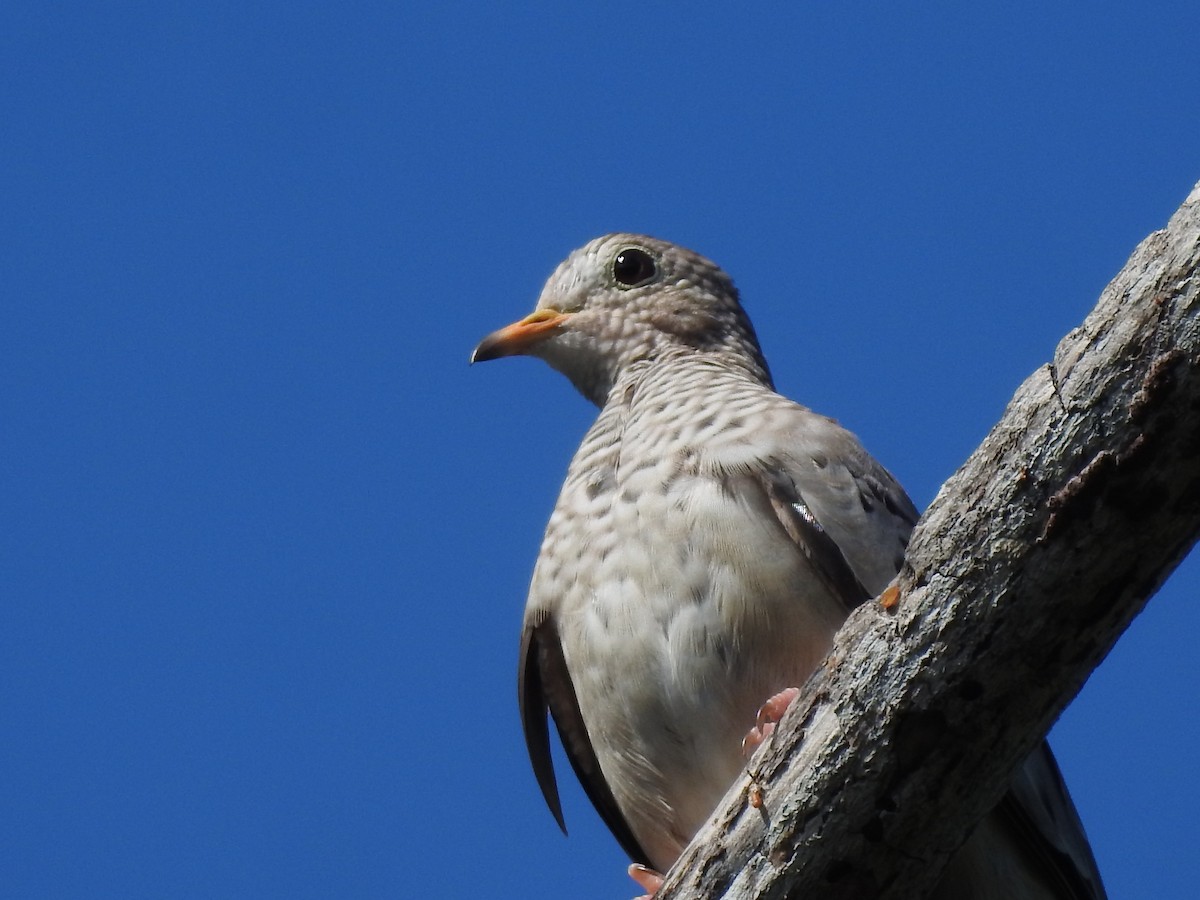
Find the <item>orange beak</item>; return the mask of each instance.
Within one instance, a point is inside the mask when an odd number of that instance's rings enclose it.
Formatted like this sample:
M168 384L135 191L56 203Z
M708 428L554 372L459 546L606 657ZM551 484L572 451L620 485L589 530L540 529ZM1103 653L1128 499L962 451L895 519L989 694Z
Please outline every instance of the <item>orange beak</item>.
M534 312L520 320L486 336L475 349L471 357L471 363L527 353L532 346L554 333L565 322L570 318L570 314L547 308Z

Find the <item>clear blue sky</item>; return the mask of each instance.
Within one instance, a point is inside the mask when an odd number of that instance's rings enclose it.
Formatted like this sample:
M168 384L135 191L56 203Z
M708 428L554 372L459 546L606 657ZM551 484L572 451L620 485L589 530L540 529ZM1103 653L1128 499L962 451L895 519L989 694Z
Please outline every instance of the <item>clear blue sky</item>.
M509 4L30 2L7 3L0 32L0 592L0 895L16 897L630 897L622 856L566 774L567 840L546 813L525 757L514 696L516 645L527 580L562 473L593 412L558 375L528 359L467 368L476 339L530 309L546 276L570 249L607 230L640 230L686 244L721 262L739 284L784 392L849 424L924 505L992 425L1014 390L1081 318L1139 240L1164 223L1200 176L1198 4L769 4L769 14L718 4ZM1185 563L1097 672L1051 735L1114 897L1192 898L1197 880L1197 563Z

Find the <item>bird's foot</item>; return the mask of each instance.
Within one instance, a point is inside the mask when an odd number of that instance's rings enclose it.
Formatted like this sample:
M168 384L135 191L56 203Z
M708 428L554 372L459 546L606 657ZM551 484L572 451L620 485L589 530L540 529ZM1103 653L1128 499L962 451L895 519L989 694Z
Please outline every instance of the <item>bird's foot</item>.
M783 690L769 698L758 711L755 725L747 734L742 742L742 751L744 756L748 756L772 734L777 724L782 718L788 707L800 693L800 688L791 687Z
M646 866L637 863L629 865L628 875L647 893L634 900L650 900L662 886L664 878L660 873Z

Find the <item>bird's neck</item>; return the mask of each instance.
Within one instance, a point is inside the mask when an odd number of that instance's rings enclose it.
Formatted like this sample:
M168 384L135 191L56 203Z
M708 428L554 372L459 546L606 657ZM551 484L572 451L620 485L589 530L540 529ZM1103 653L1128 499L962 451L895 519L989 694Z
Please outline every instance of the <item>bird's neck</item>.
M688 388L703 390L705 385L729 378L744 379L757 383L770 390L774 390L772 378L760 354L750 354L738 352L700 352L680 347L625 366L610 388L600 396L590 394L576 383L582 393L603 409L614 403L626 403L634 393L643 393L648 389L670 391L672 384L686 384Z

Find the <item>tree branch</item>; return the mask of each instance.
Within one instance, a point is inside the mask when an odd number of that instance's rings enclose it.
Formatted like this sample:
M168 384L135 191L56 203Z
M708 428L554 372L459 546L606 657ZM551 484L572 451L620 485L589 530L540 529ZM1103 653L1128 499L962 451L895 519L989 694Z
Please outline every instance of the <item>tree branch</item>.
M911 898L926 894L971 827L997 802L1015 771L1200 533L1200 189L1199 184L1167 226L1142 242L1081 326L1062 339L1052 360L1027 379L982 445L940 491L918 526L901 573L883 599L860 608L843 627L829 656L786 715L777 736L752 759L749 776L731 789L720 809L677 864L658 898Z

